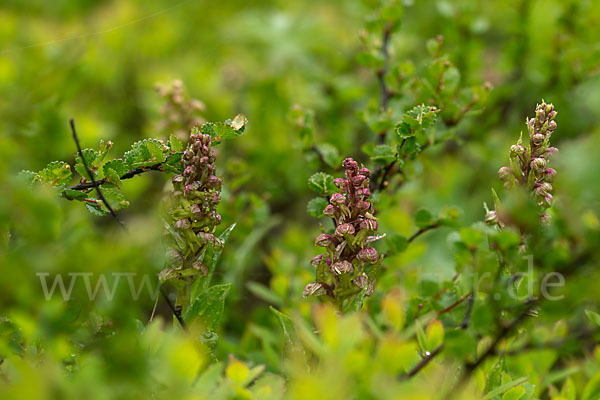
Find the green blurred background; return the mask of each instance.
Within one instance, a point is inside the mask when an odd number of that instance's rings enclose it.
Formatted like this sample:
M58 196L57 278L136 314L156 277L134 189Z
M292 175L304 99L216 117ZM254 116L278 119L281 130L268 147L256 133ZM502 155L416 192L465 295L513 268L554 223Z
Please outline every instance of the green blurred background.
M75 148L68 129L68 118L75 118L83 146L95 148L101 139L114 141L113 155L127 150L132 142L148 137L168 138L170 133L157 129L161 102L154 89L155 83L182 80L189 95L206 103L205 120L218 121L243 113L249 118L248 130L241 138L218 147L218 171L224 178L221 229L238 222L217 271L218 279L232 284L218 353L221 358L230 352L276 371L278 360L265 350L265 329L276 325L266 305L307 310L308 302L300 298L303 286L312 280L313 239L319 231L319 221L306 215L306 204L311 197L305 181L321 167L314 155L303 153L289 110L296 104L314 111L317 140L337 145L341 155L368 162L360 147L377 139L355 115L378 99L378 85L373 72L355 62L361 50L360 34L369 13L369 1L138 1L80 1L4 0L0 6L0 222L11 234L2 241L0 295L2 314L18 322L31 342L41 342L57 361L74 357L73 341L91 346L99 361L95 372L114 385L146 384L145 354L135 354L135 318L146 322L154 304L149 297L133 303L126 290L117 293L116 301L72 304L44 300L36 272L62 273L75 271L159 273L164 262L159 211L167 180L159 174L146 174L126 182L125 191L132 206L119 213L129 227L125 233L109 218L94 218L82 208L41 189L34 194L15 179L19 170L39 170L52 160L74 161ZM597 158L600 111L600 3L592 1L527 0L485 1L406 0L402 26L390 45L392 63L410 60L418 67L427 59L426 39L444 35L444 51L458 68L464 85L494 85L484 110L452 128L456 139L430 149L415 164L415 178L395 193L379 216L381 232L409 235L416 230L411 219L417 209L459 208L464 226L483 218L483 201L491 202L490 187L501 188L495 172L508 158L507 151L542 97L559 111L555 145L564 150L564 182L556 186L577 194L594 210L598 211ZM381 288L391 287L415 270L453 275L453 263L446 228L430 234L404 254L389 259ZM85 389L87 378L82 374L77 382ZM121 339L111 342L107 330ZM169 315L163 304L159 312Z

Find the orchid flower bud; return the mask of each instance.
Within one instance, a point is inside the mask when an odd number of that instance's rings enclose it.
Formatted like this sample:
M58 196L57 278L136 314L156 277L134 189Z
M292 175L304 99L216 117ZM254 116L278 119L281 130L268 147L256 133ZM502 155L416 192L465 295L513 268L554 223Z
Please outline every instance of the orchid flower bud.
M499 179L505 182L511 179L512 178L514 178L513 170L509 167L503 167L499 169L498 173Z
M358 169L358 164L351 158L346 158L343 163L344 168L348 171L353 172L351 173L356 173Z
M313 258L310 263L312 267L313 267L317 268L320 264L322 261L324 257L324 255L320 254L322 255L318 255Z
M207 179L206 184L207 188L212 189L220 189L222 184L222 180L219 178L213 175L212 175Z
M357 172L361 175L367 178L370 176L370 170L366 168L362 168Z
M535 194L540 197L544 197L548 195L552 190L552 186L550 183L544 182L539 185L535 190Z
M361 229L365 229L373 231L376 231L378 228L378 223L375 219L367 218L360 222L360 227Z
M191 175L194 171L194 167L192 166L187 166L184 171L183 175L186 176Z
M353 279L351 282L353 284L361 289L367 288L366 293L364 293L368 296L371 296L373 292L373 286L374 286L370 279L364 274L361 274Z
M531 162L530 167L539 172L541 172L545 169L546 165L546 160L543 158L534 158Z
M553 182L554 179L556 175L556 170L552 168L547 168L544 173L544 178L549 182Z
M190 222L187 218L185 219L180 219L175 222L174 227L176 229L180 230L189 229L191 226Z
M542 224L546 225L550 224L551 220L552 219L550 214L546 213L545 213L540 216L540 221L541 219Z
M543 134L534 134L532 140L534 145L539 146L544 143L545 137Z
M345 223L337 226L336 231L335 229L335 234L339 236L348 235L352 235L355 233L355 229L353 225L349 223Z
M376 249L372 247L365 247L359 251L357 255L357 259L362 262L368 264L374 264L378 262L379 258L378 253Z
M547 156L553 156L557 154L558 154L558 149L555 147L550 147L545 151L544 155Z
M319 296L324 295L326 294L326 290L323 284L318 282L314 282L316 283L309 283L305 288L303 291L303 297L314 296Z
M316 237L315 244L316 246L323 247L335 246L336 242L336 238L328 234L323 233Z
M175 183L180 183L184 181L184 177L181 175L176 175L172 178L172 182Z
M331 196L330 203L336 205L341 205L345 204L346 200L345 196L343 194L337 193L335 193Z
M521 145L519 145L515 144L517 145L512 145L510 149L510 153L511 157L515 157L524 155L526 151L526 149Z
M350 273L351 275L354 271L354 266L348 261L344 260L334 263L331 267L331 269L335 274L340 275L346 273Z
M323 211L323 214L328 216L333 217L334 216L336 211L336 207L330 204L328 205L327 205Z
M485 222L490 225L496 225L499 223L499 219L496 211L494 210L492 210L487 213L485 217Z
M356 187L360 187L366 179L366 177L360 174L355 176L352 179L352 184Z

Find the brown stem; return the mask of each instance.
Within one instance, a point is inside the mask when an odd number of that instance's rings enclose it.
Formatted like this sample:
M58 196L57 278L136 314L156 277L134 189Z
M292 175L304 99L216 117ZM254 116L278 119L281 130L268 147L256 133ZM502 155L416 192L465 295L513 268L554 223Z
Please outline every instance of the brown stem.
M465 301L468 297L472 296L472 292L469 292L449 306L442 310L438 311L437 315L439 316L443 314L451 311L456 307Z
M167 162L158 163L150 166L138 167L134 169L129 171L120 177L120 180L129 179L133 177L148 171L164 171L163 165ZM108 182L108 178L103 178L103 179L96 181L80 183L76 185L66 188L67 189L80 191L89 189L100 186ZM68 196L64 196L68 199L71 200Z
M98 196L103 202L106 207L114 218L122 225L123 225L113 208L110 205L100 190L99 186L95 180L93 172L91 171L83 154L78 137L76 131L74 120L72 117L70 120L70 125L72 133L73 140L74 140L80 157L83 165L96 190Z
M418 237L424 233L428 231L436 228L440 226L440 222L436 220L436 222L421 228L407 239L407 242L410 243L416 239Z
M402 375L401 379L407 379L413 377L425 367L441 352L443 348L443 344L440 345L431 352L424 357L419 363L403 376Z

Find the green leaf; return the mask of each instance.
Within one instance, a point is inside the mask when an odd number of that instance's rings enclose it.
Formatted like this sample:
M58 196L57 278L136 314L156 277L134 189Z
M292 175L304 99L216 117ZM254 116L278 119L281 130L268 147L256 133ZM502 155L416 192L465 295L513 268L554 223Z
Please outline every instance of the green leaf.
M202 133L210 135L211 139L217 143L223 140L238 138L244 131L248 121L246 117L242 114L238 114L233 120L228 120L224 122L212 123L205 123L202 127Z
M179 153L174 153L169 156L166 161L165 164L163 164L166 171L176 174L180 174L183 173L183 166L181 162L181 160L183 153L181 152L177 152Z
M371 123L369 127L373 132L378 133L385 132L393 128L394 128L394 124L392 122L389 117L386 116L383 118L375 121Z
M255 282L249 281L251 282L247 282L246 286L255 296L268 303L279 305L282 304L282 298L276 293L272 290L261 283Z
M452 66L448 68L443 74L443 78L442 93L446 95L454 94L458 88L460 80L460 72L456 67Z
M120 177L126 174L129 170L127 165L125 161L121 159L115 159L107 162L103 165L104 172L104 176L108 176L107 170L110 169L114 170L119 176Z
M462 228L459 232L461 240L465 243L468 247L473 248L477 247L484 239L483 233L475 229L471 228Z
M323 211L325 207L329 204L327 200L325 198L321 197L317 197L315 198L314 198L310 201L309 202L307 206L307 213L311 216L317 218L323 216Z
M383 66L384 60L379 54L375 54L370 52L363 52L356 55L356 59L358 63L366 67L375 68L379 68Z
M308 183L309 188L319 193L324 195L328 195L332 193L337 192L337 188L333 182L333 177L323 172L319 172L314 174L309 178Z
M432 351L442 344L444 340L444 327L441 321L437 320L433 320L428 324L426 331L426 345L427 351Z
M86 202L85 205L86 209L92 214L98 216L104 216L108 214L108 210L98 203L94 203Z
M237 132L240 134L244 131L248 121L245 115L241 114L237 114L234 118L230 123L231 127Z
M511 381L499 386L495 389L490 391L483 397L482 396L482 400L486 400L493 399L494 397L499 395L503 393L516 386L520 385L525 382L527 381L528 377L526 376Z
M270 309L274 314L277 318L279 322L283 332L284 340L287 345L297 345L297 336L294 323L290 317L271 306L270 305Z
M407 138L411 136L422 134L434 126L437 120L437 114L439 111L436 107L421 105L415 106L415 107L405 113L400 123L396 125L396 133L402 138Z
M156 140L152 139L147 139L146 145L150 154L150 159L147 161L152 161L155 163L160 163L166 161L166 151L161 143Z
M502 400L518 400L525 394L526 390L523 386L517 386L510 389L506 392L504 394L502 397Z
M585 312L587 316L590 320L593 323L599 326L600 326L600 314L590 310L585 310Z
M198 378L194 385L196 388L200 389L204 393L210 393L217 388L224 370L225 366L221 363L216 363L207 367L207 368Z
M501 386L502 380L502 375L505 369L505 361L503 356L493 366L487 375L486 383L484 389L484 393L489 393L497 388ZM502 393L509 388L498 393L498 394Z
M345 310L347 312L351 312L360 311L362 308L364 301L364 300L367 296L366 295L368 288L366 285L365 287L361 289L361 291L356 294L348 305Z
M122 185L119 174L114 170L111 168L105 168L105 177L107 178L108 182L113 183L116 187L121 188Z
M193 283L191 292L193 299L199 291L207 289L209 285L219 260L231 233L237 225L234 223L222 232L218 239L222 246L214 246L209 244L205 253L204 253L198 258L203 261L207 268L207 272L206 276L200 277Z
M584 388L581 400L597 400L600 396L600 372L596 372L588 382Z
M83 149L81 153L82 153L87 165L91 167L98 156L99 154L98 152L92 149L86 148L87 149ZM82 160L79 154L80 153L77 153L76 158L76 163L81 164L82 164ZM84 176L87 177L87 174Z
M390 243L393 250L398 253L405 251L408 246L408 241L406 237L401 235L389 235L388 238L388 242Z
M188 323L199 320L207 331L215 331L221 319L224 308L225 298L230 288L231 284L223 284L210 287L196 297L186 311L183 317L185 322Z
M397 154L395 150L391 146L387 145L379 145L374 148L373 154L371 160L377 164L383 166L385 166L396 160Z
M110 206L116 211L120 209L125 208L129 206L129 202L125 200L124 196L117 189L102 187L100 189L104 197ZM97 193L94 191L87 194L89 199L96 200L96 203L86 202L86 207L92 214L100 216L106 215L110 212L102 200L97 197Z
M428 211L424 209L419 209L415 215L415 223L417 227L422 228L423 228L431 224L433 219L432 214Z
M415 327L416 331L417 341L419 345L422 350L427 351L427 341L425 333L418 319L415 322Z
M49 183L53 186L64 186L70 181L72 174L70 165L64 162L60 161L54 161L47 165L47 167L40 171L37 175L45 182Z
M565 382L561 390L561 396L568 400L576 400L576 388L573 380L569 377Z
M18 173L18 176L21 181L27 183L27 184L31 184L42 181L42 177L37 173L32 171L27 170L23 170Z
M88 194L82 191L70 189L65 189L63 193L64 193L65 197L76 200L82 200L88 197Z
M216 139L215 124L211 122L207 122L202 125L201 129L201 133L205 135L209 135L212 140Z
M182 141L178 139L175 135L171 134L169 140L169 148L170 146L172 152L182 152L184 149L184 145Z
M397 145L397 151L398 153L410 158L413 158L421 152L421 147L418 142L415 136L403 139L404 145Z
M318 150L322 155L324 162L331 167L334 168L338 167L341 163L341 158L338 149L334 146L328 143L321 143L316 145Z

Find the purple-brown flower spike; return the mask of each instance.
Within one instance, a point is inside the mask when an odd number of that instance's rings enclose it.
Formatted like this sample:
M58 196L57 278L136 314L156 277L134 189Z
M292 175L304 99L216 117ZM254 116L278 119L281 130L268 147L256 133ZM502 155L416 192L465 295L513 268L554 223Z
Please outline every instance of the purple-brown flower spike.
M343 163L346 177L334 179L334 183L340 192L330 195L329 203L324 210L324 214L332 218L335 223L334 235L323 233L318 236L315 242L316 246L326 248L327 253L319 255L312 259L311 265L316 268L317 281L308 285L303 292L304 296L329 296L342 312L347 310L354 298L360 294L368 296L372 295L375 279L382 259L375 248L368 244L382 237L377 235L378 223L373 214L373 207L370 201L369 179L370 171L362 165L359 169L359 163L348 157ZM363 301L361 296L358 301Z
M219 245L219 241L213 234L217 225L221 223L221 217L217 211L217 206L220 200L221 179L214 175L215 167L214 168L215 157L212 149L210 136L197 133L192 133L187 147L183 154L181 161L183 173L172 178L172 183L174 188L173 203L169 212L173 227L183 239L186 249L181 249L179 244L177 251L188 255L175 264L171 263L160 275L162 279L178 279L186 281L192 274L178 272L191 265L195 262L196 255L201 253L207 244L215 244ZM205 269L199 268L197 273L204 273Z
M542 99L542 103L537 105L535 117L527 120L526 124L529 136L529 142L526 148L521 137L516 144L510 147L510 166L502 167L498 172L499 177L505 184L505 188L516 184L527 188L532 194L540 208L540 217L547 222L550 216L544 211L552 205L552 183L557 171L547 166L551 156L557 153L558 149L549 146L551 136L558 126L554 120L557 114L552 104L547 104ZM489 211L486 216L486 222L491 225L503 226L495 211Z

